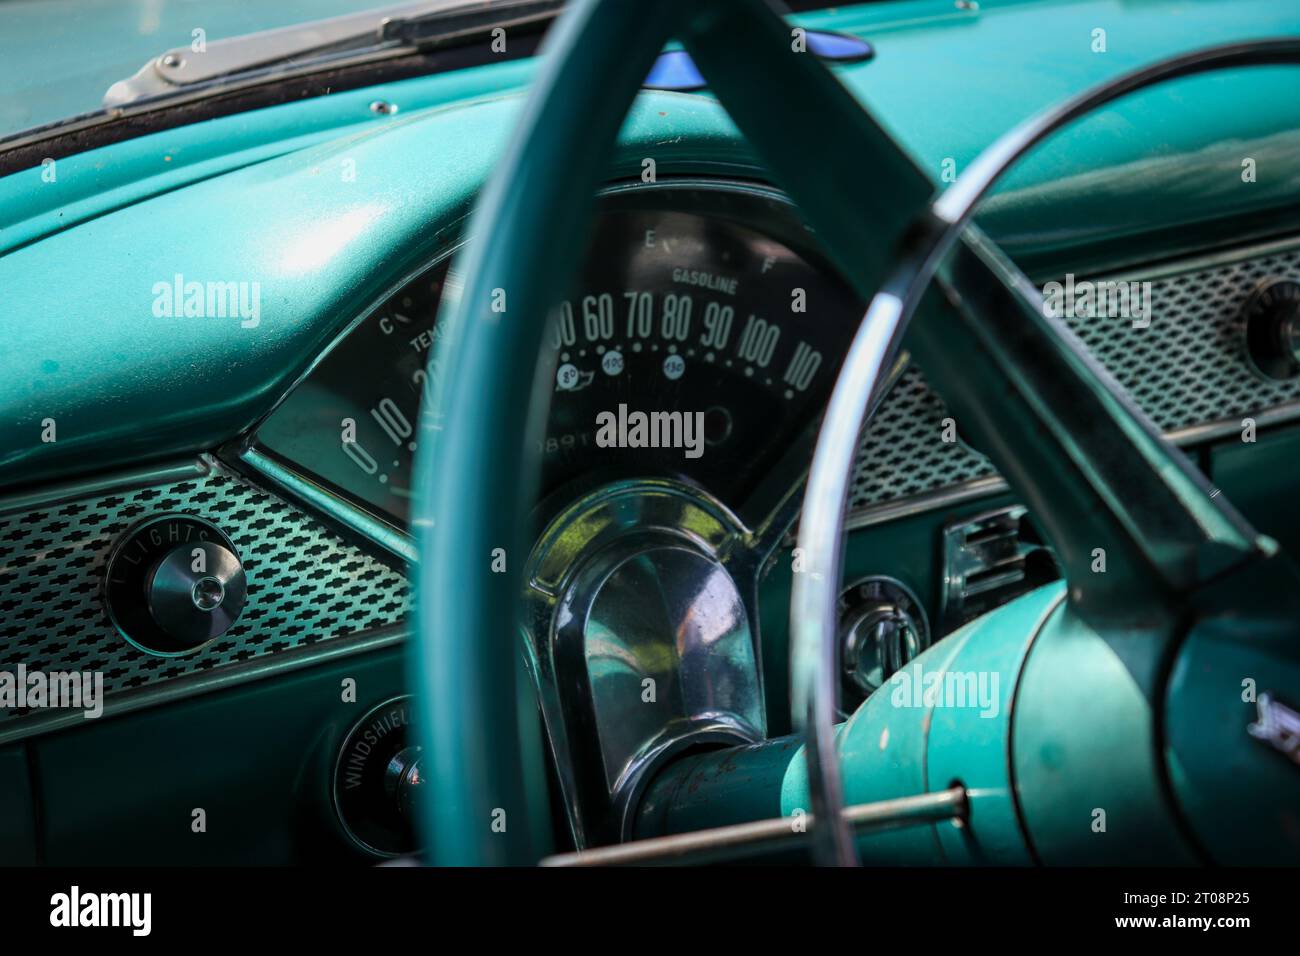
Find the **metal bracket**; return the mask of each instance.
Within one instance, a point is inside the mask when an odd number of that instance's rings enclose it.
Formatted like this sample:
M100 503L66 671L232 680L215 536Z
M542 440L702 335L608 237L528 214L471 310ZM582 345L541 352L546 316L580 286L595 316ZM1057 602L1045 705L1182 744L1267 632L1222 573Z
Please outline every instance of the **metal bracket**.
M747 593L746 531L722 506L698 492L667 481L648 480L616 483L574 504L553 520L536 545L526 573L525 641L570 823L579 849L628 839L637 799L651 772L666 758L694 745L750 743L764 738L765 721L757 645Z
M940 614L940 631L945 634L1020 595L1060 577L1056 560L1028 519L1028 509L1022 505L1013 505L947 524L943 532L943 589Z

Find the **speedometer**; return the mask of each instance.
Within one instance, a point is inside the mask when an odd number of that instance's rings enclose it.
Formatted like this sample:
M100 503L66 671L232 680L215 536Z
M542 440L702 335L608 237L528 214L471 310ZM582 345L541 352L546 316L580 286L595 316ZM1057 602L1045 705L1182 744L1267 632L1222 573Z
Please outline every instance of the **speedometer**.
M565 497L568 484L589 486L624 477L671 476L692 480L739 511L788 454L822 406L863 306L852 292L810 249L812 242L787 203L768 193L696 189L649 192L637 187L607 197L575 293L556 308L548 341L556 365L551 410L543 446L543 490Z
M671 477L699 485L744 515L762 509L765 489L788 489L806 463L806 443L862 311L862 303L820 257L789 203L769 189L698 184L622 187L602 196L590 246L572 294L554 308L542 358L553 368L551 412L542 442L544 498L561 503L593 486L625 477ZM437 334L435 313L447 272L445 260L427 270L379 305L326 354L255 433L254 448L371 514L401 528L407 519L419 410L437 369L425 369Z

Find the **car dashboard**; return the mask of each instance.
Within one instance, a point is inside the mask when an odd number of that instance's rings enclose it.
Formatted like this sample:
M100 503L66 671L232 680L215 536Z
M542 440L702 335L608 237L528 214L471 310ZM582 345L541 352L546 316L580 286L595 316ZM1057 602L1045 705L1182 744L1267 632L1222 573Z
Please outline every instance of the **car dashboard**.
M525 56L179 126L65 158L57 191L41 192L35 166L0 179L0 200L19 212L0 234L6 337L0 453L0 657L5 669L103 672L103 716L19 706L0 712L0 847L8 862L373 862L417 849L399 826L352 802L348 773L359 727L398 733L411 718L403 655L411 635L412 500L423 491L415 463L422 414L436 436L438 312L459 293L458 255L475 240L466 213L518 110L533 62ZM710 94L645 90L623 131L570 295L554 307L534 389L550 410L533 435L482 438L534 442L543 465L533 522L538 535L574 502L613 482L663 481L693 489L743 529L780 528L782 537L758 597L766 735L790 731L787 629L795 512L821 416L865 307ZM1265 101L1261 92L1296 79L1271 70L1183 84L1174 99L1143 96L1053 140L990 199L978 222L1045 289L1135 289L1132 312L1103 318L1082 307L1061 318L1146 416L1263 532L1300 554L1300 519L1284 508L1300 441L1300 377L1257 332L1258 317L1300 293L1293 168L1280 170L1300 123L1296 97ZM849 500L842 617L889 611L922 650L984 613L1059 578L1053 551L1029 512L905 354L857 449ZM987 57L955 59L953 79L911 81L944 60L946 45L1000 50L1034 32L1040 4L989 5L984 15L893 20L875 4L803 16L799 22L871 38L876 58L835 68L941 187L996 134L1061 92L1129 66L1137 52L1076 61L1057 47L1035 67L1042 83L991 91ZM193 536L240 563L220 581L245 593L240 614L218 635L176 635L142 616L132 557ZM1295 14L1252 2L1240 30L1296 31ZM197 844L184 836L191 807L202 805L229 837ZM881 679L845 671L845 711ZM1176 49L1200 36L1191 21L1161 41ZM1243 186L1241 156L1257 159L1260 178ZM1144 10L1131 9L1120 32L1142 30ZM1139 198L1158 214L1133 216Z

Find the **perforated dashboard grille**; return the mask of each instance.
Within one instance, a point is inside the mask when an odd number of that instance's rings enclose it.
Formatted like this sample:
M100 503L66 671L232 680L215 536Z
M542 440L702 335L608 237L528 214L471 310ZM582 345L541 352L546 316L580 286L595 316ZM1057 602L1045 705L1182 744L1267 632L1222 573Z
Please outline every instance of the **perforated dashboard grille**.
M1068 324L1162 430L1169 431L1228 418L1236 418L1300 398L1300 380L1267 381L1252 372L1244 353L1239 313L1255 288L1267 277L1300 276L1300 247L1289 250L1151 280L1151 325L1145 329L1134 328L1127 318L1067 319Z
M856 509L911 497L997 473L990 461L960 442L944 442L943 437L943 419L949 415L943 402L928 386L921 371L913 366L904 372L870 423L856 464L850 487L850 508Z
M30 670L102 672L106 696L170 679L219 669L284 650L339 639L401 621L407 607L405 577L347 543L300 509L211 462L206 473L187 479L78 498L0 515L0 670L14 672L20 662ZM167 659L140 651L123 639L108 619L99 595L107 559L114 542L141 519L169 512L189 513L212 520L231 537L245 565L248 601L238 622L220 639L189 656ZM0 708L0 722L24 719L24 711Z
M1168 432L1227 419L1237 419L1300 400L1300 380L1277 382L1263 380L1252 372L1243 353L1238 313L1261 280L1277 276L1300 276L1300 244L1278 250L1198 267L1122 278L1151 282L1151 322L1147 328L1134 328L1130 318L1070 318L1065 321L1159 427ZM859 513L903 499L947 489L997 474L989 460L963 444L943 441L942 421L949 413L917 369L909 369L882 403L870 425L856 463L850 491L849 510Z

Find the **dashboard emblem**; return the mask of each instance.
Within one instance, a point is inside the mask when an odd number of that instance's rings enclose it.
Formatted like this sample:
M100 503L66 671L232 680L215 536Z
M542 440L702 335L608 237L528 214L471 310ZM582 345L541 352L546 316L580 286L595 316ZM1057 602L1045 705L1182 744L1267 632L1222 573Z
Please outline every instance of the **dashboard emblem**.
M1248 726L1248 731L1253 737L1274 747L1300 766L1300 713L1275 699L1270 693L1260 693L1257 702L1257 720Z

